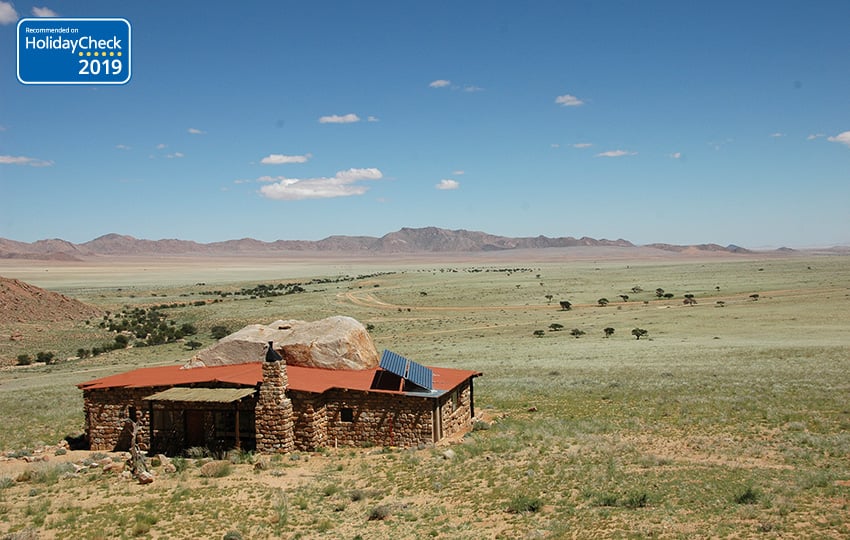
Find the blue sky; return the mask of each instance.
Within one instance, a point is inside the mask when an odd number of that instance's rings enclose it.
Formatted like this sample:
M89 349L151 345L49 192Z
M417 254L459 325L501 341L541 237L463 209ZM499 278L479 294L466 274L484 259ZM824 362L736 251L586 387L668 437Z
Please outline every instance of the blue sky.
M403 227L462 228L509 236L584 236L627 239L637 243L732 243L748 247L850 245L850 56L847 45L850 1L659 2L610 1L464 2L117 2L41 0L0 3L0 237L26 241L57 237L80 243L112 231L148 239L177 238L206 242L238 238L316 240L335 234L380 236ZM32 86L16 81L16 24L19 18L39 16L123 17L132 24L132 80L124 86Z

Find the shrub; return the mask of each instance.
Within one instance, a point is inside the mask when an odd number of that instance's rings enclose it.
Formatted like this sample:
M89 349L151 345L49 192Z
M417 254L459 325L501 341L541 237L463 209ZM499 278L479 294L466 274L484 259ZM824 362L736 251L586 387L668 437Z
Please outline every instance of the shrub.
M36 362L48 364L52 363L55 357L55 353L51 352L45 352L41 351L36 354Z
M211 336L215 339L221 339L225 337L231 333L229 329L225 326L221 325L216 325L211 328Z
M241 533L237 530L230 530L223 536L223 540L243 540L243 537Z
M21 354L17 356L17 365L22 366L31 365L32 361L31 357L27 354Z
M507 509L508 512L517 514L522 513L534 513L539 511L542 507L542 502L538 497L534 497L522 494L521 494L514 497L509 503Z
M218 461L211 461L201 466L200 471L200 476L207 478L219 478L227 476L232 472L232 464L228 461L220 460Z
M623 502L623 505L627 508L631 509L640 508L644 508L648 503L648 494L645 492L636 492L628 495Z
M751 486L747 486L744 490L740 492L735 494L733 498L734 502L738 504L753 504L757 503L760 497L760 493L756 489Z
M381 521L389 517L392 513L392 508L388 505L380 505L375 507L369 512L368 519L370 521Z

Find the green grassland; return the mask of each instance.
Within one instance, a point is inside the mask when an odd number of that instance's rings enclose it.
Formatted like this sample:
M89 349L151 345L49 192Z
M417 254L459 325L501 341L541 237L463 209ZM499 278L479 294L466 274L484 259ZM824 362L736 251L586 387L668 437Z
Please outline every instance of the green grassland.
M73 532L81 538L221 538L231 529L248 538L706 538L845 538L850 536L850 271L847 256L768 258L476 263L422 263L317 266L308 274L270 279L201 283L189 273L172 276L165 285L121 283L54 282L51 288L115 313L126 309L164 305L168 323L194 325L199 332L190 338L208 346L213 325L236 330L249 323L348 315L368 325L379 350L387 348L426 364L480 370L485 374L475 382L476 409L486 421L452 448L456 456L446 459L444 449L326 449L318 453L274 458L261 469L240 462L223 478L205 478L192 462L177 474L161 473L152 486L138 486L115 477L89 474L65 479L16 481L0 478L0 535L39 531L39 538L62 538ZM185 341L113 351L95 357L0 370L0 450L23 451L81 431L82 397L75 383L138 366L180 362L192 355ZM22 332L22 341L0 341L0 360L11 366L19 354L53 350L62 360L115 337L95 321L4 326L1 333ZM280 284L299 283L303 291L274 297L256 294ZM630 332L636 327L649 332L638 341ZM696 305L684 305L684 294L694 294ZM560 310L560 300L571 301L572 310ZM657 298L657 287L675 297Z

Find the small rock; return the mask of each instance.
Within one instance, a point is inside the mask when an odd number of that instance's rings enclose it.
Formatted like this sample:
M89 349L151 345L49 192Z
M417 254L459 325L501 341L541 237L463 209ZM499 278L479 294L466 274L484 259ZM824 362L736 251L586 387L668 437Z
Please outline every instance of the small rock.
M451 449L446 449L442 454L443 459L449 460L453 460L456 456L456 453Z
M144 471L138 475L138 480L140 484L149 484L153 482L154 478L153 474L147 471Z

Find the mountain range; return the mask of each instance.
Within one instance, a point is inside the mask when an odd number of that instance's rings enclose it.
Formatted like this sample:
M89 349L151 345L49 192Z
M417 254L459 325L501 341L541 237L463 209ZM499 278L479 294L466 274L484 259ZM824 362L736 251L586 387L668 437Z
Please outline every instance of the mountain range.
M418 253L467 253L510 250L600 246L630 248L640 247L624 239L610 240L605 239L537 236L533 237L504 237L476 231L443 229L436 227L404 228L380 237L335 235L317 241L285 240L266 242L250 238L207 243L175 239L147 240L113 233L79 244L60 239L47 239L29 243L0 238L0 258L52 260L82 260L95 256L122 256L272 254L286 252L330 252L367 254ZM692 251L746 253L750 251L733 245L704 244L688 246L665 244L649 244L641 247L677 252Z

